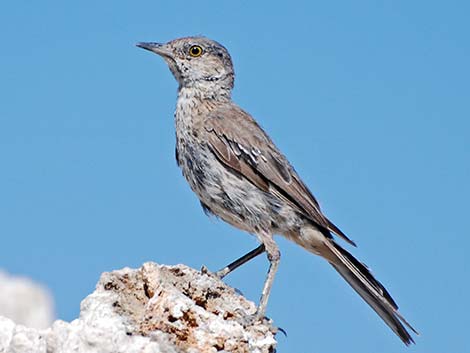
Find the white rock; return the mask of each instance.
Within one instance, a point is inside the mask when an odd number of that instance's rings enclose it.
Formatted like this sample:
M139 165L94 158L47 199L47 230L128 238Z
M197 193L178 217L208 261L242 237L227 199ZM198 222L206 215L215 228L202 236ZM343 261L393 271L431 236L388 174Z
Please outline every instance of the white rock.
M5 318L0 318L0 353L7 353L96 353L207 353L211 352L262 353L273 352L276 344L275 337L275 330L268 321L253 323L249 319L256 309L254 303L248 301L218 279L181 265L169 267L146 262L140 269L134 270L128 268L103 274L94 292L82 301L80 317L69 323L58 320L49 329L41 330L27 328Z
M0 271L0 315L7 317L19 324L34 328L47 328L52 324L54 317L53 300L48 290L44 287L27 278L8 275L4 272Z

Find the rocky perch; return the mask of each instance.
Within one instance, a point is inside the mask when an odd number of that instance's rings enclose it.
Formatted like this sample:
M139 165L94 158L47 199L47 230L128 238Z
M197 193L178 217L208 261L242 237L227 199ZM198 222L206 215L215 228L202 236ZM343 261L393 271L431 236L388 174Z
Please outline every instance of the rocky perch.
M147 263L138 269L124 269L102 274L94 292L82 301L80 317L70 323L58 320L48 329L40 330L17 325L11 320L0 317L0 352L24 353L28 352L43 353L66 353L70 352L91 353L148 353L245 352L262 353L275 352L275 336L276 330L269 321L253 322L249 319L255 312L256 306L218 279L182 265L168 266Z

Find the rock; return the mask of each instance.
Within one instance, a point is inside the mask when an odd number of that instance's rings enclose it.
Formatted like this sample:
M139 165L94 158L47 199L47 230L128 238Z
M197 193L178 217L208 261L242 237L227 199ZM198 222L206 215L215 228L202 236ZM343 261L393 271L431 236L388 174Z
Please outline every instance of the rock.
M218 279L182 265L168 266L147 263L137 270L127 268L120 270L102 274L94 292L82 301L80 317L69 323L58 320L49 329L43 330L30 329L20 325L16 325L10 320L0 317L0 352L17 353L33 352L38 353L66 353L70 352L91 353L184 353L209 353L213 352L260 353L275 352L275 336L276 330L269 321L254 322L251 318L256 309L255 304L247 300Z
M47 328L52 324L54 317L53 300L48 290L44 287L27 278L12 276L0 271L0 315L11 319L18 324L34 328Z

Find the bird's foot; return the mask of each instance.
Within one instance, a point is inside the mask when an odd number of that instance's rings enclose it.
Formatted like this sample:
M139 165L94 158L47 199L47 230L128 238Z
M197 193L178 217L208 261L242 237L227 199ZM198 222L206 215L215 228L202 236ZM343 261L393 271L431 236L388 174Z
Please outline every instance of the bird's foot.
M221 271L213 272L208 269L204 264L201 268L201 273L209 276L220 280L223 279L224 276L222 270Z
M216 272L211 272L204 264L201 268L201 273L218 279L221 280L227 275L230 271L228 267L226 267Z
M246 315L246 312L245 312L241 310L235 310L238 314L236 320L236 322L243 326L245 328L252 326L263 321L255 314L257 313L250 315Z
M283 328L273 325L273 320L270 318L259 312L259 307L258 309L253 315L242 317L239 322L243 325L244 325L244 327L257 324L269 325L271 328L271 332L276 335L276 334L280 332L286 337L287 337L287 333Z
M203 264L200 271L202 275L203 274L207 275L211 277L218 277L215 275L216 274L212 272L204 265Z
M258 311L253 314L247 316L245 311L240 310L236 312L239 314L236 319L237 322L241 325L246 328L246 327L253 326L259 324L268 324L272 326L273 320L267 317L268 316L261 315L263 316L258 315ZM274 331L276 332L279 330L278 328L273 326ZM281 332L285 333L285 331L281 329Z
M211 272L204 264L201 268L201 273L206 275L215 279L222 280L228 272L226 272L226 269L228 268L224 268L216 272ZM243 292L237 288L233 288L238 295L244 296Z

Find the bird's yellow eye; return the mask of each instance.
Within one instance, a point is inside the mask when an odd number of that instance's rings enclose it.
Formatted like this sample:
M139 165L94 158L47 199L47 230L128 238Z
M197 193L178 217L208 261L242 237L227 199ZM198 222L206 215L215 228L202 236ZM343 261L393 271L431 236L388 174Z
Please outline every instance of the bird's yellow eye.
M202 55L203 51L202 47L198 45L194 45L189 48L189 55L193 57L198 57Z

